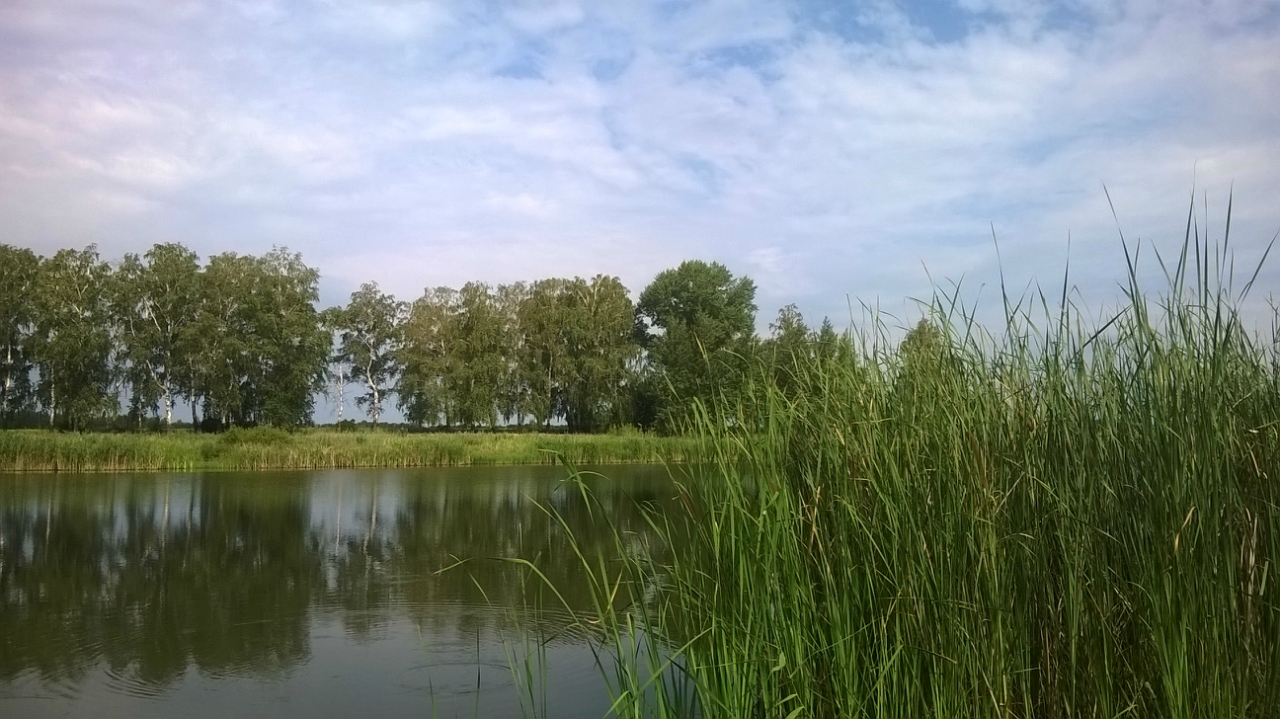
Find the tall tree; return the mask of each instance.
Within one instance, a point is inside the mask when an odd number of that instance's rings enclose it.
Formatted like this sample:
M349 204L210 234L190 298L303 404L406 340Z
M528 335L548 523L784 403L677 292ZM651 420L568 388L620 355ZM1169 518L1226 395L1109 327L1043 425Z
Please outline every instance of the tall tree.
M326 378L331 389L326 391L326 395L336 400L337 422L342 423L346 397L346 388L352 378L352 369L350 359L342 350L339 342L334 342L335 338L346 324L344 307L330 307L320 313L320 321L324 331L328 333L332 342L337 346L335 351L330 354Z
M29 356L28 339L33 329L34 308L33 299L40 261L34 253L27 249L0 244L0 301L0 427L7 425L14 414L30 409L34 400L33 388L31 382L32 365Z
M192 337L195 343L195 351L202 359L198 367L195 384L203 398L206 420L216 417L224 428L243 416L245 405L244 386L253 355L254 330L249 299L255 291L257 268L254 258L233 253L223 253L210 258L200 277L198 288L200 303Z
M528 393L521 367L521 359L524 353L525 337L520 328L520 309L530 296L531 287L523 282L498 286L496 297L499 312L503 321L502 337L504 365L502 382L503 386L499 401L500 413L507 422L522 426L528 411L527 403Z
M218 417L224 427L232 423L264 423L282 426L295 426L311 422L315 393L323 390L325 370L333 338L322 326L314 304L318 297L318 272L302 263L301 256L278 248L260 258L227 253L211 257L200 279L200 311L193 328L202 360L198 380L208 413Z
M811 351L814 339L799 310L794 304L789 304L780 309L774 322L770 324L771 336L764 343L762 349L771 372L773 382L785 394L791 396L798 391L803 368L812 355Z
M442 419L446 426L457 424L469 427L496 425L499 410L508 403L509 377L509 340L506 336L509 324L498 298L488 285L472 282L456 291L448 288L429 290L413 304L404 327L404 345L399 354L403 369L397 392L407 419L420 424L436 424Z
M175 400L184 374L194 359L183 355L188 348L188 329L196 321L199 304L198 283L199 267L197 254L179 244L157 244L141 258L128 254L114 275L112 305L119 332L120 347L137 403L152 406L158 402L163 405L165 426L171 427Z
M662 375L669 389L660 414L669 423L678 419L688 410L690 401L698 400L709 404L737 392L745 376L745 358L754 336L755 284L747 277L736 278L721 264L687 260L677 268L660 273L641 294L637 307L637 330L653 364Z
M463 286L458 293L457 311L452 318L449 334L454 338L451 356L445 377L445 383L456 404L455 409L458 421L470 427L481 425L492 426L496 423L498 407L503 389L503 378L506 361L503 355L504 343L504 321L494 294L487 284L471 282Z
M938 324L930 318L922 318L904 337L898 348L898 354L904 374L917 377L942 368L947 360L950 349L947 338Z
M830 361L839 359L851 349L845 338L838 334L829 318L825 317L815 337L816 353L821 360Z
M112 343L110 313L107 298L108 266L100 260L95 246L91 245L83 250L62 250L41 264L35 283L34 302L35 331L32 337L32 355L39 370L41 403L48 413L51 425L60 414L71 429L83 429L92 418L114 413L118 406L118 398L112 395Z
M339 353L352 367L352 379L363 383L365 391L355 399L357 404L365 408L376 428L383 409L385 400L400 372L400 365L396 358L401 342L402 323L407 309L405 303L397 301L394 297L380 291L375 283L367 283L351 295L350 302L342 313L339 324Z
M332 336L323 330L315 304L318 300L319 272L303 263L301 255L282 248L274 248L260 259L262 290L258 297L264 301L255 307L260 340L256 365L261 371L254 410L256 421L287 427L310 424L314 409L315 395L323 390L326 364L332 347Z
M408 421L418 424L435 425L442 421L448 427L454 420L456 403L445 380L455 353L455 340L453 331L459 300L457 290L441 287L428 290L411 305L408 317L403 327L402 342L398 357L402 370L396 390L398 403Z
M567 327L566 371L561 381L565 419L571 430L592 431L622 420L624 413L624 386L628 378L628 362L637 351L633 336L634 308L626 289L617 277L600 275L588 282L577 278L568 284L565 298L568 310L564 313Z
M519 331L524 342L519 362L528 392L527 405L532 415L545 426L554 418L562 418L571 430L590 431L618 421L627 414L625 386L631 375L630 362L638 352L633 336L634 308L626 289L617 278L601 275L590 280L553 278L536 282L519 311Z
M568 290L568 281L557 278L536 281L518 311L518 331L523 340L517 360L525 394L525 408L537 424L545 427L560 413L561 403L558 389L567 365L567 330L569 321L565 315L565 306L562 299Z

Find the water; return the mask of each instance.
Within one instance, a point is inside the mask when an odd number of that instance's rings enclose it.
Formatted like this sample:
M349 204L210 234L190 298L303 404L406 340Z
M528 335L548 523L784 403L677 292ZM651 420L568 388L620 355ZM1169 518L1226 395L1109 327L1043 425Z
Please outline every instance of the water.
M561 485L564 469L544 467L124 475L0 475L0 717L415 717L602 717L611 701L593 653L594 638L570 627L569 614L591 606L579 561L570 550L567 531L538 506L555 509L590 555L616 553L614 537L599 521L602 508L630 545L659 551L637 504L665 505L673 492L665 468L631 466L602 469L611 479L588 480L601 506L590 506L573 487ZM539 588L516 558L535 562L565 595L567 610ZM522 679L527 658L535 682Z

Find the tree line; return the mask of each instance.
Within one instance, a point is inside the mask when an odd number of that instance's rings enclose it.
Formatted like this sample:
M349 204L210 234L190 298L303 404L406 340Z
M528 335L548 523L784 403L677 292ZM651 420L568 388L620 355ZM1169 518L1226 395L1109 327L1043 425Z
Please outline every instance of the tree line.
M349 397L376 426L393 403L414 426L467 429L524 426L591 432L624 425L673 427L699 402L711 403L736 395L755 371L782 372L797 353L834 352L839 340L829 321L810 331L794 306L782 308L768 338L756 337L755 283L715 262L689 261L659 274L634 300L617 277L553 278L495 286L473 281L458 288L429 288L414 302L400 301L371 282L360 287L345 306L317 310L319 273L297 255L279 247L259 257L223 252L203 262L191 249L170 242L108 264L92 246L41 257L26 249L0 244L0 425L38 424L76 430L124 416L140 427L145 421L172 426L179 401L190 407L192 426L213 429L260 424L290 427L311 424L317 395L328 394L337 402L339 418Z

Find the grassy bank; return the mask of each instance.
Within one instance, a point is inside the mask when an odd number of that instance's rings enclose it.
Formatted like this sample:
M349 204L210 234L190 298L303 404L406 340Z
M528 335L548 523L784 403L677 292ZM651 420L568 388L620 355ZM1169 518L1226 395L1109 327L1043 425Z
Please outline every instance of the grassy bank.
M1175 288L1159 302L1133 301L1113 317L1083 324L1071 309L1036 324L1023 306L995 338L955 312L935 343L920 343L910 355L883 351L884 341L849 346L846 358L797 360L792 381L757 385L744 405L706 412L695 428L713 465L685 482L686 513L654 519L680 536L669 559L632 550L630 609L618 610L615 569L588 561L597 571L598 612L584 626L605 626L619 666L610 676L623 716L778 717L1204 717L1280 717L1280 612L1276 574L1280 557L1280 389L1275 332L1261 338L1243 329L1222 282L1220 290ZM635 626L662 637L664 650L636 651ZM645 679L656 666L662 675L656 689Z
M38 430L0 431L0 471L108 471L228 469L232 470L442 466L551 463L558 457L579 464L635 463L684 460L692 441L638 433L596 435L455 433L410 434L391 432L340 432L318 429L292 433L271 429L252 429L213 435L178 432L163 434L63 433Z

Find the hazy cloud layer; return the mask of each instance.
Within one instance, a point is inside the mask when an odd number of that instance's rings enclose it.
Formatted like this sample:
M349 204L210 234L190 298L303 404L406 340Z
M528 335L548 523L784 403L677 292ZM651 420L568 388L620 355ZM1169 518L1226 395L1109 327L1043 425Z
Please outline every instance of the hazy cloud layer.
M760 284L761 326L784 303L797 301L809 316L847 317L846 293L901 312L904 297L928 294L930 277L960 279L975 288L997 278L990 224L995 223L1006 275L1019 287L1035 276L1059 283L1071 231L1073 275L1091 301L1113 297L1123 258L1102 186L1109 188L1126 233L1170 250L1181 240L1193 177L1218 233L1234 181L1233 241L1243 261L1255 259L1280 226L1280 8L1273 0L1170 2L968 0L900 3L686 1L644 2L424 2L381 0L8 0L0 5L0 240L48 251L95 242L111 258L161 241L180 240L202 252L262 252L277 243L298 250L323 271L325 301L334 302L368 279L411 299L428 286L609 272L638 292L656 272L687 258L719 259ZM1259 284L1274 289L1280 273L1269 269Z

